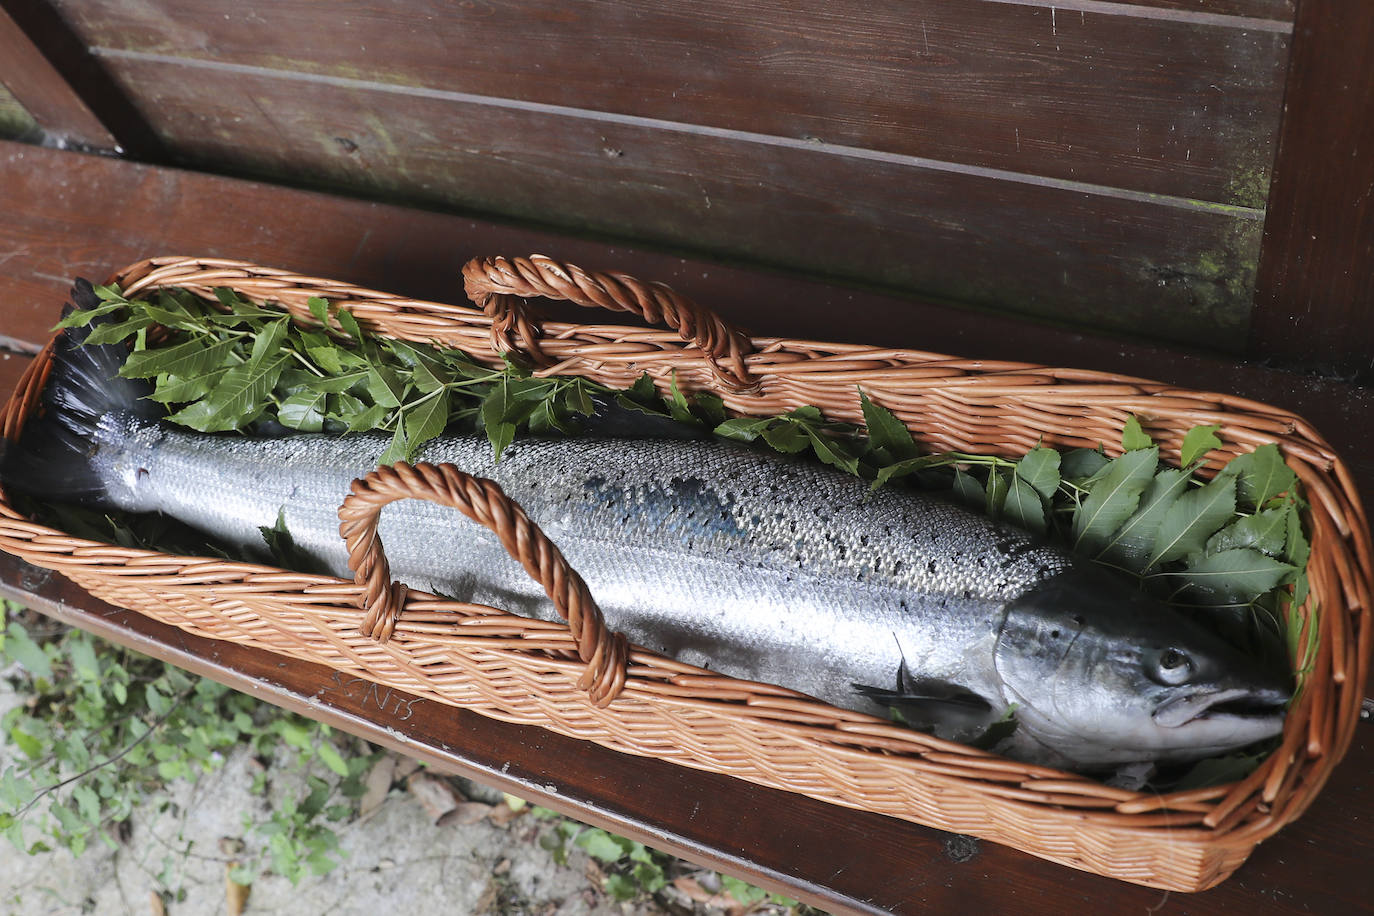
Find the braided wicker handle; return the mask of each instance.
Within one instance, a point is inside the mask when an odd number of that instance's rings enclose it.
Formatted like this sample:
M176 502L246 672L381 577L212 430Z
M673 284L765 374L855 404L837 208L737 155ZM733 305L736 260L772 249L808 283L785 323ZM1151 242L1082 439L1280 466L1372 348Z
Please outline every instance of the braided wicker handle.
M382 507L406 497L423 499L454 508L493 531L505 548L544 589L561 616L568 622L576 650L587 667L577 686L588 691L593 704L607 706L624 688L629 644L622 634L610 631L580 575L571 568L559 550L494 481L469 475L450 465L397 463L381 467L354 482L339 511L340 531L347 544L350 566L363 593L358 604L366 612L362 626L364 634L379 641L389 640L405 604L406 586L393 580L377 529Z
M668 326L704 352L718 382L734 391L750 390L758 386L743 358L754 351L749 337L710 311L660 283L646 283L624 274L591 272L535 254L529 258L474 258L462 270L467 296L492 319L492 345L499 353L516 350L508 334L514 328L524 342L524 350L537 359L543 360L534 327L527 314L522 299L536 297L565 300L584 306L634 313L651 323Z

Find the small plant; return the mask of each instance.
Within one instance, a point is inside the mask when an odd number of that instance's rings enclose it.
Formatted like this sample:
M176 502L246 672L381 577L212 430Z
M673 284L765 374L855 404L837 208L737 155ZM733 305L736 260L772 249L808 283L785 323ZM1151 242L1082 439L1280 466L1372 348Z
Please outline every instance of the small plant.
M136 804L175 781L216 770L232 749L245 746L276 765L277 772L306 772L318 760L331 778L306 774L304 797L284 797L265 821L245 819L244 832L264 837L265 847L258 857L245 857L234 878L244 884L267 868L295 882L308 873L323 874L337 865L337 839L328 825L353 815L364 777L378 752L348 753L329 727L282 711L224 686L52 622L7 602L0 632L0 669L11 668L10 685L28 701L0 717L0 738L18 749L20 759L0 772L0 831L16 849L32 854L63 847L78 856L94 841L116 848ZM267 791L266 771L258 777L258 790Z
M532 816L549 822L549 827L540 834L539 844L549 852L556 863L566 866L570 847L580 848L597 863L605 893L619 901L628 901L661 895L669 885L690 888L700 897L702 880L717 885L742 909L758 913L766 905L774 912L787 912L801 916L819 912L790 898L763 890L737 878L693 868L682 861L647 847L636 841L566 818L551 810L530 805ZM514 807L523 808L526 803L508 796L508 800ZM718 902L716 896L699 900Z

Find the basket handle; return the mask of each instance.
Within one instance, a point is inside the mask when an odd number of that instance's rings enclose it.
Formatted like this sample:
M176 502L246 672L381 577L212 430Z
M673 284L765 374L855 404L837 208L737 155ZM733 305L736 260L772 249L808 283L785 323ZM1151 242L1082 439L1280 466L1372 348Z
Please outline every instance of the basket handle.
M587 666L577 686L587 690L594 705L606 706L619 694L625 683L629 643L621 633L610 631L579 573L572 569L558 549L526 514L494 481L469 475L450 464L397 464L380 467L354 482L338 513L356 583L364 590L358 604L365 612L361 631L382 643L390 638L404 606L407 588L393 580L377 529L382 508L393 501L415 497L451 507L493 531L510 554L543 587L560 615L567 621L579 657Z
M758 387L743 358L755 350L747 334L723 321L719 316L659 282L645 283L625 274L593 272L536 254L528 258L473 258L462 269L467 296L492 319L491 340L498 353L517 350L508 335L513 327L525 343L524 351L541 361L546 361L537 341L536 331L521 300L533 297L566 300L579 305L633 313L652 324L666 325L703 351L717 381L733 391L742 392Z

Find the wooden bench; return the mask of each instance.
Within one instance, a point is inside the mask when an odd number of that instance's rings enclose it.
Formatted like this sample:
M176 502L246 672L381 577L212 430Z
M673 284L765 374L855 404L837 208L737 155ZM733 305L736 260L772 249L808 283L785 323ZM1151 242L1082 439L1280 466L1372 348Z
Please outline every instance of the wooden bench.
M1078 901L1109 911L1156 907L1161 893L1061 867L991 843L971 848L947 834L880 816L867 815L712 775L619 754L533 728L507 725L259 652L202 640L93 599L62 578L0 554L0 593L93 632L426 761L837 913L945 911L982 904L990 912L1058 913ZM0 225L0 251L11 255L0 278L6 352L0 382L9 387L50 326L74 274L97 278L155 251L244 257L440 300L462 298L455 270L469 252L553 250L572 260L598 265L612 255L618 267L660 278L734 315L753 303L783 301L804 314L858 298L867 314L897 307L883 296L625 249L461 218L14 144L0 144L0 186L6 187L7 217ZM1260 848L1235 879L1185 902L1189 912L1354 912L1365 898L1361 864L1374 848L1364 826L1374 819L1374 802L1364 781L1374 761L1374 728L1362 727L1345 763L1306 817ZM930 347L1088 365L1111 365L1124 353L1166 380L1192 386L1219 386L1274 401L1319 418L1359 407L1367 390L1316 380L1153 347L1039 332L1009 322L983 341L970 339L954 312L926 306L915 319ZM1374 446L1368 426L1325 423L1344 451L1355 456ZM882 327L862 325L853 335L879 343L892 339ZM765 333L782 319L759 310L747 320Z
M665 281L756 333L839 340L1124 372L1266 400L1306 416L1348 460L1368 506L1374 496L1374 436L1369 357L1374 348L1374 89L1363 74L1374 8L1312 0L1230 0L1206 8L1187 1L868 4L841 29L823 15L770 4L705 3L692 15L618 2L657 50L651 53L550 2L524 24L498 6L462 37L462 54L425 40L423 18L404 0L350 1L324 21L297 3L272 8L277 33L205 0L158 17L155 4L0 2L0 82L34 118L33 135L51 145L123 152L125 160L0 141L0 389L7 391L46 336L73 276L95 279L151 254L242 258L433 300L461 301L460 264L472 255L545 253L575 263ZM1075 909L1210 913L1355 912L1367 906L1374 729L1365 724L1317 803L1218 888L1186 899L1053 865L1013 850L588 745L534 728L507 725L252 650L198 639L94 600L65 580L0 554L0 593L91 631L460 774L835 912L1061 912ZM654 248L179 170L166 163L267 175L450 209L474 209L655 241ZM986 63L987 85L941 95L940 70L983 54L1030 62L1024 72ZM747 65L775 51L814 83L809 93L757 81ZM1168 147L1170 104L1182 98L1192 125L1216 123L1196 150ZM1232 341L1211 340L1207 316L1191 331L1187 312L1203 292L1207 308L1251 327ZM866 69L874 47L908 80L877 94ZM1117 328L1113 336L1007 314L1022 301L1040 317ZM686 246L769 264L768 270L664 252ZM936 295L997 308L973 313L910 294L923 285ZM811 243L821 225L845 244L828 251ZM1024 132L987 98L1026 112ZM681 148L721 173L683 168ZM414 90L422 80L447 80L463 90ZM502 72L503 54L531 62L516 75ZM699 130L666 119L683 112L713 126ZM710 45L727 35L742 43L732 55ZM1087 234L1075 220L1089 220L1113 239ZM633 94L619 83L626 74L644 81ZM1247 188L1234 184L1256 154ZM763 200L749 189L777 181ZM819 270L849 283L810 279Z

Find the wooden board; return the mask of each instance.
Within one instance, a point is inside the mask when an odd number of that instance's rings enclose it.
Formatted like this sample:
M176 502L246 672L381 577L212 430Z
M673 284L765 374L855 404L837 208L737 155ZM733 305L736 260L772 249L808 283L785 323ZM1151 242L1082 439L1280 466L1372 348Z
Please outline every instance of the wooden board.
M0 200L7 218L0 226L0 280L4 289L1 335L32 349L45 340L73 276L100 279L133 261L159 253L235 257L439 301L463 301L458 271L465 260L478 255L543 253L593 269L622 270L669 283L756 334L916 348L981 358L1021 360L1146 376L1199 389L1233 392L1291 409L1312 421L1350 462L1369 503L1374 504L1374 431L1365 420L1374 410L1374 397L1368 388L1245 365L1195 352L1067 331L1052 326L944 307L925 301L785 276L490 222L260 185L253 183L0 142ZM598 320L592 313L576 310L555 313L581 321Z
M340 683L327 670L195 637L95 601L66 581L0 555L0 591L90 630L386 745L696 861L799 897L835 913L942 912L975 906L987 912L1058 914L1075 909L1169 914L1355 912L1363 905L1374 801L1364 776L1374 764L1374 735L1361 724L1348 758L1306 816L1260 847L1236 878L1202 895L1169 895L1057 866L1007 848L967 840L884 817L858 813L653 760L631 758L533 728L508 725L352 682ZM1000 319L968 321L962 313L920 302L486 222L0 142L0 330L12 349L31 348L45 336L72 275L98 277L145 255L176 252L241 257L429 298L455 299L458 267L469 255L541 251L576 262L664 279L763 332L842 339L1122 370L1132 365L1174 382L1226 389L1310 408L1317 426L1372 454L1374 433L1365 422L1336 422L1368 415L1368 392L1210 358ZM9 384L23 356L0 359L0 386ZM842 326L827 317L841 311L856 317Z
M341 3L321 17L317 4L286 1L236 13L204 0L176 5L104 0L56 5L175 159L185 164L506 217L922 293L930 297L1225 350L1244 348L1290 27L1285 3L1006 3L975 0L829 4L736 4L720 0L685 7L621 0L570 6L544 1L431 10L404 0Z
M1327 374L1374 379L1374 81L1369 78L1369 56L1374 44L1374 4L1312 0L1303 3L1287 94L1279 167L1274 179L1274 200L1266 230L1250 352Z
M711 868L718 869L837 914L1000 913L1055 916L1068 912L1146 912L1160 916L1203 916L1240 912L1252 915L1362 912L1368 899L1367 863L1374 849L1367 825L1374 816L1374 796L1365 777L1374 765L1374 725L1360 724L1347 758L1304 817L1259 847L1237 875L1217 888L1197 894L1170 894L1055 865L1008 848L877 815L841 808L722 776L617 753L533 727L507 724L265 652L199 638L91 598L66 580L0 553L0 594L97 634L377 743Z
M114 138L79 95L44 55L6 10L0 8L0 80L7 91L55 143L83 146L87 148L113 150L117 144Z
M1131 4L988 3L983 0L904 0L742 4L721 0L676 5L637 0L610 0L572 5L551 0L435 8L405 0L344 0L322 18L315 3L287 0L235 13L210 0L166 4L67 0L55 5L100 57L126 54L234 65L564 107L604 116L657 119L687 127L737 130L800 142L811 141L1222 203L1262 207L1262 180L1272 156L1291 18L1219 15L1210 4L1167 11ZM133 94L157 106L159 92L145 84Z

